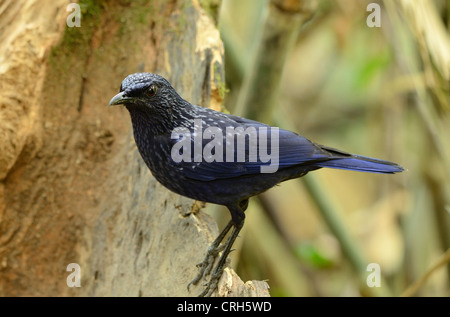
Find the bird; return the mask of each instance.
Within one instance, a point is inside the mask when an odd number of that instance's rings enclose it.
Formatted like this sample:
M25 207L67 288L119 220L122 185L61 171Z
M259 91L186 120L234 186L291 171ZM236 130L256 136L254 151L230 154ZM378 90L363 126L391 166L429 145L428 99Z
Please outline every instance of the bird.
M252 120L192 104L181 97L166 78L154 73L134 73L126 77L121 83L120 92L110 100L109 106L124 105L129 113L136 145L143 160L157 181L173 192L196 200L226 206L231 214L231 219L208 249L204 260L198 264L199 270L197 275L187 286L196 285L203 278L211 277L199 296L211 296L217 287L220 278L227 264L227 259L233 244L245 222L245 214L250 198L263 192L282 182L304 176L309 172L322 168L330 168L375 173L394 174L404 170L400 165L387 161L349 153L313 142L297 133ZM231 229L231 234L224 240Z

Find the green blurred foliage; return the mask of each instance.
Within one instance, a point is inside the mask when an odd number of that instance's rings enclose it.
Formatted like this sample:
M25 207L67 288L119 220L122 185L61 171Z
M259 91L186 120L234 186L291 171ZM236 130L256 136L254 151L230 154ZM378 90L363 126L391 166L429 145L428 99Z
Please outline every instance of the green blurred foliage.
M309 243L303 243L295 248L296 255L297 254L301 261L319 269L323 269L332 267L334 263L332 259L325 253L321 249L314 245Z

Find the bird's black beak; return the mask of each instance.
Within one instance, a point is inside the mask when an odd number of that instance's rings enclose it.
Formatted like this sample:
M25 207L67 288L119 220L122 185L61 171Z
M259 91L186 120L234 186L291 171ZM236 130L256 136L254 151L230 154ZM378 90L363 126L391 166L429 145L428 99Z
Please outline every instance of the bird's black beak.
M112 98L109 103L109 106L124 104L128 103L134 99L134 98L126 96L124 91L119 93Z

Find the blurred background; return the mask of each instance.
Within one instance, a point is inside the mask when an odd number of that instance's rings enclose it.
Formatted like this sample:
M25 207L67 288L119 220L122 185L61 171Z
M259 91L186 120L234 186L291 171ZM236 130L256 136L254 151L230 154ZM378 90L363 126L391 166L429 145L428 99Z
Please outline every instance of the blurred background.
M226 84L224 110L297 132L315 142L353 153L392 161L404 166L405 172L394 175L381 175L326 169L316 171L300 179L288 181L251 200L245 224L231 263L243 280L268 280L272 296L450 296L450 254L450 224L449 157L450 141L449 98L450 60L450 0L388 1L324 0L314 1L224 0L207 2L206 6L218 24L225 47ZM206 208L219 220L219 230L228 221L229 213L210 205ZM379 11L367 10L370 3L377 3ZM380 27L369 27L370 21L380 23ZM377 282L380 287L368 287Z

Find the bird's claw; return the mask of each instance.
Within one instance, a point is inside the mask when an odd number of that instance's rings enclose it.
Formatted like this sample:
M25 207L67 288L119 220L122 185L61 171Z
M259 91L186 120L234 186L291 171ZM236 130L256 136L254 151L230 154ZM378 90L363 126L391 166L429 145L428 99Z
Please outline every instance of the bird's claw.
M189 292L191 285L197 285L199 281L203 278L205 278L210 275L213 268L215 262L219 255L219 253L223 251L226 246L221 244L218 246L213 245L209 247L206 255L203 261L197 264L196 263L196 267L200 269L197 275L187 286ZM212 276L209 282L205 283L205 288L199 296L200 297L206 296L210 296L216 287L219 279ZM221 272L219 277L220 279Z

